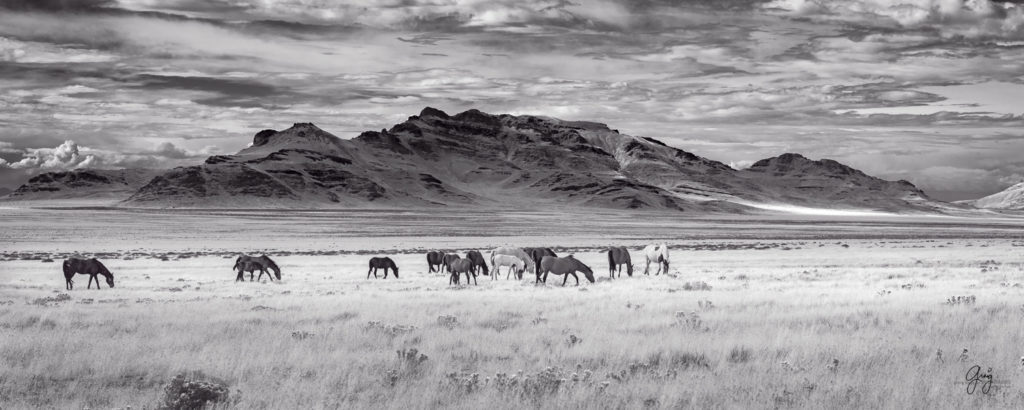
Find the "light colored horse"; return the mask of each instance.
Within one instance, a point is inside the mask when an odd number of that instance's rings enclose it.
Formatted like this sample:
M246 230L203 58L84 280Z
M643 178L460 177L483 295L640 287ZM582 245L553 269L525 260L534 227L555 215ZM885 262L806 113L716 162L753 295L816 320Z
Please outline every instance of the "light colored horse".
M494 270L494 275L492 275L492 279L496 279L500 271L500 267L509 267L506 278L507 280L510 275L514 273L518 279L522 278L527 264L524 260L516 256L500 254L491 254L491 263Z
M492 260L496 255L505 255L514 256L519 258L526 262L529 262L533 260L527 252L520 248L506 247L499 248L495 248L491 253ZM526 270L532 273L535 272L535 266L531 263L527 263ZM522 275L520 275L519 279L522 279Z
M594 284L595 280L592 270L587 266L573 257L573 254L566 257L561 257L545 256L541 259L540 270L537 276L539 282L543 275L543 282L546 282L548 272L558 275L564 275L563 285L564 287L570 274L576 279L576 284L579 284L578 276L574 273L578 271L583 273L588 281Z
M645 275L649 275L649 269L651 262L659 263L657 275L662 274L662 267L664 268L664 272L668 274L669 264L669 251L666 244L663 243L659 245L649 245L644 248L644 252L646 259L646 265L644 273Z

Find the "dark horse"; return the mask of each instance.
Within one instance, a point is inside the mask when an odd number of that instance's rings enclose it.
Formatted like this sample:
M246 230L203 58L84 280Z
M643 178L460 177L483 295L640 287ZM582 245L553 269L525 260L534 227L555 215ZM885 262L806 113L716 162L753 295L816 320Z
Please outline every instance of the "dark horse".
M466 258L472 262L473 266L474 275L478 269L478 268L482 269L482 275L489 275L489 270L487 265L483 256L480 252L475 250L472 250L466 253Z
M624 247L611 247L607 252L608 256L610 273L610 278L614 279L617 271L620 278L621 276L621 265L625 264L627 268L627 274L631 277L633 273L633 268L629 251Z
M524 248L524 250L531 258L534 264L535 268L535 272L537 276L537 282L540 282L540 265L542 260L545 256L558 257L551 249L547 248Z
M440 251L429 251L426 256L428 264L428 272L440 272L442 266L444 266L444 262L446 254Z
M563 285L564 287L570 274L576 279L576 284L579 284L578 276L574 273L578 271L583 273L588 281L594 284L595 280L592 270L587 266L570 255L570 256L562 258L546 256L542 259L539 272L543 272L543 280L546 284L547 273L553 273L557 275L564 275Z
M460 273L464 273L466 276L466 283L468 286L471 276L475 285L476 283L476 275L473 271L475 266L471 260L465 258L461 258L450 263L449 267L451 272L450 284L459 284L459 280L458 278Z
M261 279L264 273L272 280L274 279L266 269L272 270L277 280L281 280L281 271L277 264L265 254L257 257L246 255L242 255L236 258L235 266L231 269L239 271L235 281L244 281L244 272L250 272L250 281L252 281L254 271L259 270L260 272L258 279Z
M86 274L91 276L86 289L91 288L92 281L95 280L97 284L97 289L100 289L100 283L96 275L103 275L106 279L106 281L110 288L114 288L114 275L100 262L94 258L89 259L69 258L63 262L63 270L66 281L66 290L73 290L73 278L75 274Z
M369 262L369 268L367 278L368 280L371 273L377 278L377 270L383 268L384 270L384 279L387 278L389 269L393 271L395 278L399 278L399 269L393 260L388 257L372 257Z
M445 254L443 257L443 264L447 272L450 273L452 272L451 264L462 258L457 254L454 253L450 254Z

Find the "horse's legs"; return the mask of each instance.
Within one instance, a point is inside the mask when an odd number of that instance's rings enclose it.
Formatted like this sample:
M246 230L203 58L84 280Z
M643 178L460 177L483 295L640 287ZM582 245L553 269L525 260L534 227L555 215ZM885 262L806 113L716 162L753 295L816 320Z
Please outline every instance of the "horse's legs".
M576 286L579 286L579 281L578 276L575 272L571 272L571 273L576 281ZM568 276L567 274L566 278L567 280L567 276Z
M566 285L569 274L564 274L563 284L562 286L564 287ZM573 275L575 275L574 272Z
M372 273L373 268L371 266L368 271L367 278L368 280L370 276L371 271Z
M650 258L649 260L649 257L646 261L645 272L644 270L644 275L649 275Z

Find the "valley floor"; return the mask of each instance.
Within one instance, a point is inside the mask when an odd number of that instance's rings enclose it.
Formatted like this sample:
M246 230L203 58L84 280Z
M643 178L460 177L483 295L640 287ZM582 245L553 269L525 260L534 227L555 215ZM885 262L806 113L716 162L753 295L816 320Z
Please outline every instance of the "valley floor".
M405 212L148 211L0 209L0 396L0 408L152 408L161 400L164 385L176 374L197 371L230 384L237 408L805 408L1022 408L1024 401L1024 225L1020 220L929 218L693 218L680 214ZM484 250L501 245L554 247L558 253L571 253L594 269L598 282L562 287L560 277L538 287L529 274L523 281L478 277L478 285L448 286L447 276L426 272L425 249ZM85 289L86 276L77 277L73 291L66 291L59 261L73 252L99 256L116 275L116 288ZM268 252L283 269L283 281L235 283L231 265L238 252ZM640 246L663 241L673 246L669 273L645 276ZM604 246L629 245L637 272L609 281ZM366 259L387 254L401 266L400 279L366 279ZM992 388L968 393L967 372L976 365L994 377ZM971 297L961 304L947 301L958 296ZM398 352L418 351L411 360Z

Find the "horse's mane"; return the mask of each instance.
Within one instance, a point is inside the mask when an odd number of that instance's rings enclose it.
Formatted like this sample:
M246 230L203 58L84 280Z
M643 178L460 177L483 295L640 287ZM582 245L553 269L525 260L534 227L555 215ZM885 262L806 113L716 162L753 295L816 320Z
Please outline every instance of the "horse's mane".
M270 258L266 255L261 255L261 257L266 260L269 265L269 267L273 269L278 271L280 270L277 264Z

